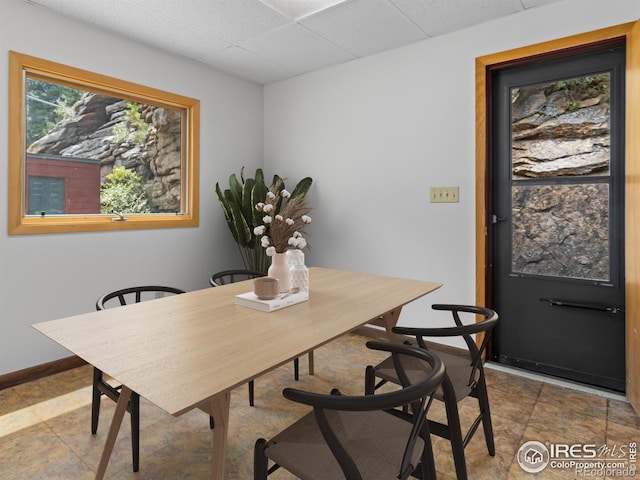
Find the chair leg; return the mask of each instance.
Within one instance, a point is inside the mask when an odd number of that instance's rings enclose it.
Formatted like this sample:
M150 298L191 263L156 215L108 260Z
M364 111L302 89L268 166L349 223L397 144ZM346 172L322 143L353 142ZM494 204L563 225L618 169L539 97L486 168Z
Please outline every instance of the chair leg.
M467 473L464 449L464 445L456 399L454 390L447 378L442 384L444 400L446 412L449 435L457 478L457 480L467 480Z
M249 402L250 406L254 406L254 382L252 379L248 384Z
M132 441L133 472L139 472L139 448L140 440L139 436L140 424L140 397L136 392L132 392L130 403L131 429Z
M265 454L265 448L267 444L266 439L261 438L256 441L254 449L254 480L267 480L268 474L268 459Z
M425 421L425 433L422 437L425 443L420 464L417 469L413 472L412 476L424 480L435 480L437 476L430 433L428 430L428 423Z
M91 433L96 435L98 424L99 418L101 397L101 393L97 387L98 382L102 381L102 372L94 367L93 376L92 398L91 419Z
M294 378L297 382L299 379L299 358L295 358L297 359L294 359Z
M366 367L365 376L365 395L370 395L374 394L375 386L375 368L370 365Z
M491 456L495 456L495 448L490 409L486 384L482 375L476 388L479 406L482 417L482 421L485 438L489 455Z

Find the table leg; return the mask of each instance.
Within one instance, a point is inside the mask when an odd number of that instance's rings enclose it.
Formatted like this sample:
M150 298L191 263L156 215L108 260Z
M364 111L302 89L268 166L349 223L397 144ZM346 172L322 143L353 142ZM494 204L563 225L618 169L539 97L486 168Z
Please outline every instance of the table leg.
M107 437L95 478L97 480L103 480L109 460L111 456L116 439L125 413L132 394L132 390L125 386L123 386L121 390L115 410L114 415L112 419Z
M391 311L380 317L381 324L385 329L390 342L400 342L400 337L392 332L392 328L396 326L402 309L403 308L399 307Z
M314 375L314 353L312 349L308 354L309 375Z
M230 403L231 393L228 391L215 396L211 400L211 412L213 415L215 423L213 444L212 461L212 480L224 480L227 441Z

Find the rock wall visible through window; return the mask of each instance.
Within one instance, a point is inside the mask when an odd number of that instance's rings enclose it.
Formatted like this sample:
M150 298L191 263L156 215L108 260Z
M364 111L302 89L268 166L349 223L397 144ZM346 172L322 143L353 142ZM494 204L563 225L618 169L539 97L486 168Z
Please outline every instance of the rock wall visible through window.
M100 183L108 182L108 176L117 166L136 171L140 178L144 195L136 210L125 210L121 213L149 212L154 213L175 213L181 210L182 134L181 113L165 108L141 104L104 95L87 92L72 106L73 114L57 123L43 136L28 146L27 153L54 155L100 161ZM97 213L92 210L82 213Z
M517 273L606 281L610 279L609 199L610 147L609 93L609 74L602 74L512 90L512 217L513 221L512 242L512 272Z

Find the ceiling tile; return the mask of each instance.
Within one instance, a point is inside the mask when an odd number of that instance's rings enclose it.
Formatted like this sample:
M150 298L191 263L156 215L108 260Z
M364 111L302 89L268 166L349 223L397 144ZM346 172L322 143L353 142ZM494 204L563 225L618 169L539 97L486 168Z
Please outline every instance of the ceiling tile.
M293 76L299 73L285 66L276 63L238 47L231 47L226 49L212 51L203 56L200 60L206 63L213 65L222 70L258 83L268 84L274 81Z
M90 2L83 0L38 0L37 4L50 8L63 15L96 25L100 28L114 32L123 37L132 39L144 44L192 58L197 58L201 50L220 49L227 48L229 44L202 32L196 31L182 24L177 23L166 17L128 0L112 0L108 2ZM121 14L127 12L126 16Z
M286 66L298 72L305 72L312 71L332 65L344 62L355 58L355 56L324 39L302 26L295 24L277 29L247 40L239 44L242 48Z
M233 44L251 37L262 34L272 29L277 28L291 22L289 18L265 5L258 0L131 0L134 3L152 9L156 12L199 31Z
M423 30L430 36L440 35L488 21L495 18L522 11L519 0L458 0L453 2L449 0L390 0L404 13L409 17Z
M107 4L104 2L101 3L89 2L81 0L26 0L29 3L51 9L66 16L97 25L105 26L116 24L128 19L130 17L140 17L142 14L142 9L137 8L128 0L113 0ZM127 12L127 15L121 15L121 12Z
M391 49L495 19L541 5L572 0L351 0L295 21L265 5L261 0L22 0L27 3L40 6L144 44L200 61L211 66L259 83L266 83Z
M524 7L527 8L531 8L543 5L555 3L562 1L563 0L521 0Z
M260 0L261 2L278 11L288 17L295 20L318 13L340 3L344 2L348 0L293 0Z
M365 56L419 41L427 37L422 31L387 0L353 0L313 16L303 19L300 23L324 38L359 57Z

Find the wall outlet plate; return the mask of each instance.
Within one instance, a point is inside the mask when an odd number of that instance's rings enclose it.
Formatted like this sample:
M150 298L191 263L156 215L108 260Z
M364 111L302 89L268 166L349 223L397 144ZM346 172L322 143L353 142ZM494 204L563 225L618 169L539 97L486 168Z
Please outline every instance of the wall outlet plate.
M452 186L450 187L430 187L430 203L459 203L459 186Z

